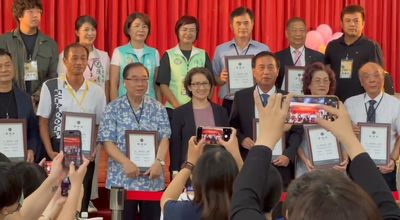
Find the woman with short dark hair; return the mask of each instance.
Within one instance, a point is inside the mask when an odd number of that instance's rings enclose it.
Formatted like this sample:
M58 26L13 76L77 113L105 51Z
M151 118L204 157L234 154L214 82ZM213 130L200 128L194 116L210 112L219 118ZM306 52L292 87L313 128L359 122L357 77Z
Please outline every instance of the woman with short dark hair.
M163 56L160 62L160 70L156 81L160 86L161 91L167 100L166 107L169 109L174 109L190 101L190 97L185 92L183 81L186 75L192 68L199 67L205 67L212 73L212 66L208 54L202 49L194 47L194 43L197 39L199 35L199 22L195 17L186 15L181 17L176 23L175 28L175 33L178 40L178 45L166 51Z
M126 94L126 89L123 82L124 80L122 74L124 67L130 63L140 62L149 70L148 89L146 94L155 99L161 102L161 95L158 86L155 85L155 81L160 63L160 56L158 50L148 46L145 42L150 34L151 26L149 17L145 14L136 12L131 14L126 18L123 31L125 35L129 40L128 44L116 48L113 53L111 61L110 76L110 101L114 100Z
M172 133L170 148L170 158L171 160L170 169L173 173L177 173L187 157L188 143L190 137L196 135L196 128L200 126L216 126L223 127L229 126L228 114L224 108L210 101L208 98L212 90L212 88L215 84L212 73L206 68L202 67L190 69L183 82L183 85L185 92L191 99L189 102L179 107L173 111L173 115L171 123Z
M97 24L96 20L92 17L87 15L83 15L78 17L75 21L75 28L76 42L82 44L89 50L88 63L83 74L86 80L92 81L104 89L107 100L109 100L109 75L110 59L107 52L100 50L95 48L94 43L96 39L97 33ZM57 70L58 74L61 75L66 73L66 68L63 62L59 62ZM59 56L59 60L62 61L64 57L63 50Z

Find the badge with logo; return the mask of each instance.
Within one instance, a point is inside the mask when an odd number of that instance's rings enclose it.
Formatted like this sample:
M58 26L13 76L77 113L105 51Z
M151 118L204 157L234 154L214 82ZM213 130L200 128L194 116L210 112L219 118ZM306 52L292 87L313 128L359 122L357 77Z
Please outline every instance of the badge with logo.
M175 58L174 60L174 64L179 65L183 64L182 63L182 62L179 58Z

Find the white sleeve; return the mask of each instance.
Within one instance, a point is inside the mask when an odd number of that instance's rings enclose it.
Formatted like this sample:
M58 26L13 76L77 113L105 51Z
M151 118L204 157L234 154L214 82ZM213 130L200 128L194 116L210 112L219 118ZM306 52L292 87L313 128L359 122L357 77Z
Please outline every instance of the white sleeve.
M99 125L103 117L103 114L105 109L106 103L106 99L105 94L103 90L104 89L99 89L99 93L97 94L100 94L98 99L98 103L96 107L96 124Z
M37 114L37 115L42 117L45 118L49 118L51 111L51 97L50 92L46 84L47 83L43 83L41 90L40 96L40 100L38 105Z
M64 52L62 51L59 55L59 59L57 69L58 76L60 76L66 72L66 68L64 64L63 59L64 58L63 55Z
M117 47L116 49L114 49L111 60L111 64L113 65L120 66L121 62L121 58L120 53Z
M160 58L159 51L156 49L155 48L156 52L156 67L159 67L160 65Z
M400 102L397 102L396 111L395 113L397 117L396 116L395 123L396 133L399 137L400 135Z
M105 81L108 81L109 80L110 64L110 59L107 53L105 51L104 55L105 75Z

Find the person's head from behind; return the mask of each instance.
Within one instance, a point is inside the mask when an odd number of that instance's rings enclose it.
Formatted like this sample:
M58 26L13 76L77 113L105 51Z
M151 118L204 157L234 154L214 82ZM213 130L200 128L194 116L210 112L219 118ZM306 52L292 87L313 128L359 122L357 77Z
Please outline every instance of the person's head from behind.
M359 37L363 34L362 33L365 23L365 15L364 10L361 6L357 5L350 5L342 9L341 14L341 27L344 34L344 36L351 37Z
M370 98L374 98L380 94L383 90L384 86L384 80L385 74L384 69L378 64L373 62L369 62L365 64L359 69L359 78L361 85L365 90L366 92L370 97Z
M9 52L1 48L0 49L0 81L2 84L5 83L12 83L12 81L14 77L14 66L11 55Z
M31 29L38 28L40 24L43 7L42 6L42 1L40 0L14 0L12 7L12 12L15 19L19 24L23 28L27 28Z
M15 172L19 174L18 175L21 180L22 186L23 184L23 189L24 197L27 197L35 191L43 182L47 177L47 174L43 167L39 166L38 164L25 162L21 162L15 165Z
M75 28L76 42L78 42L86 46L92 46L96 38L97 32L97 23L96 21L93 17L85 15L84 16L80 16L76 19L75 24Z
M186 15L178 19L178 20L175 25L175 32L177 39L179 43L188 44L193 44L194 42L198 37L199 29L199 23L197 19L195 17Z
M229 206L232 193L232 189L233 183L239 171L234 159L230 153L221 147L211 147L206 149L197 162L192 175L192 179L193 189L195 194L194 199L195 203L202 207L202 219L228 219L229 215Z
M292 17L287 21L286 26L285 35L287 39L290 46L296 49L300 48L300 47L304 46L306 37L307 30L305 20L299 17Z
M5 217L18 211L21 206L19 201L22 197L22 184L15 171L14 167L14 163L6 162L0 162L0 220L5 218Z
M331 169L329 170L319 170L310 172L295 180L290 184L285 205L286 215L289 220L301 220L305 219L312 220L322 219L327 220L334 220L339 219L343 220L364 219L366 220L381 219L377 208L375 204L369 196L360 186L353 182L348 177L336 170Z
M305 95L334 95L336 88L336 80L334 72L327 66L320 62L315 62L307 66L304 73L303 78L303 91Z
M11 161L7 156L0 152L0 162L11 162Z
M254 17L253 13L249 8L243 7L238 7L231 12L230 17L230 27L232 32L233 32L235 39L243 39L250 40L251 38L252 32L254 25Z
M207 99L211 91L211 89L215 84L214 78L212 74L207 68L201 67L195 67L197 68L192 68L187 74L184 80L184 87L189 97L196 99L203 100Z

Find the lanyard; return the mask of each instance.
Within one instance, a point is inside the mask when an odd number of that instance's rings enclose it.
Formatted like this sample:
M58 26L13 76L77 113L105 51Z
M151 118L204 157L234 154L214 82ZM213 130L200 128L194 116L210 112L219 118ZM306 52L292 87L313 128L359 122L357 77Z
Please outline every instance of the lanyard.
M379 106L383 98L384 94L383 93L377 105L373 110L372 114L371 115L375 114L377 109ZM365 110L367 115L367 118L371 117L370 116L369 114L368 116L368 111L366 105L366 103L364 103ZM366 95L367 94L364 94L364 100Z
M66 88L67 86L67 91L69 92L73 99L81 110L82 111L83 111L82 104L87 94L88 88L88 83L85 79L85 88L83 93L81 97L80 96L80 100L78 100L75 94L77 93L71 88L71 87L65 79Z
M93 60L92 58L92 64L91 65L87 64L87 66L90 72L90 77L94 76L93 75L93 72L92 72L94 64L99 60L98 58L94 58Z
M144 99L143 97L142 106L138 117L138 114L137 116L131 104L127 95L126 96L127 99L133 114L138 125L140 126L140 122L144 107Z
M250 47L250 43L249 43L245 52L244 55L247 55L247 53ZM237 54L238 55L240 55L238 50L235 44L233 44L234 47Z

